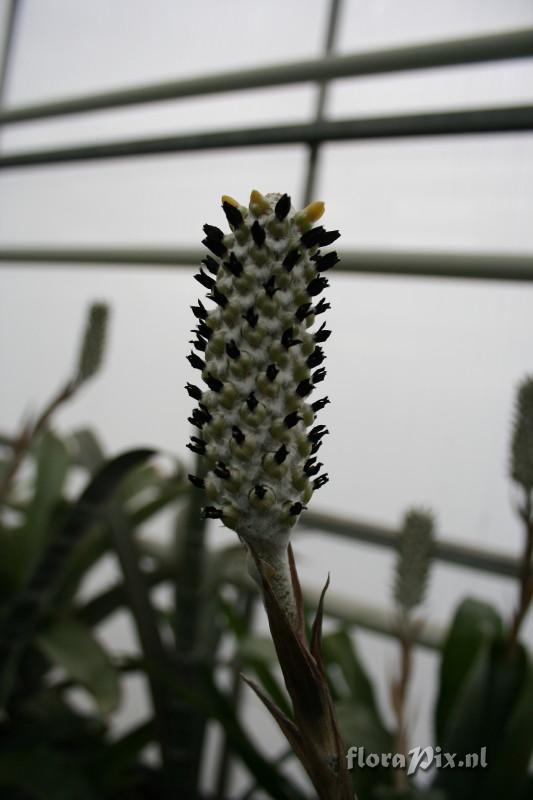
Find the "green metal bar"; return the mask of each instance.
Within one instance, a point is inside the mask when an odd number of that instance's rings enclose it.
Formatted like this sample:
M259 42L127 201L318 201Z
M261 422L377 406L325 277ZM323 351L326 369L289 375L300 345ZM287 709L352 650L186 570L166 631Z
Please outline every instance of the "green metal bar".
M0 106L3 105L4 99L11 63L15 37L16 20L20 12L20 4L21 0L9 0L5 14L4 30L0 47ZM0 107L0 119L3 111Z
M424 252L362 251L341 253L341 263L334 268L342 272L378 275L396 275L420 277L514 281L533 281L533 254L441 252L433 251Z
M513 281L533 281L533 254L489 253L398 252L388 251L352 251L340 253L341 261L335 268L336 272L382 275ZM195 267L206 254L199 248L123 248L113 247L97 248L45 247L10 247L0 246L0 265L51 266L74 269L88 265L108 267L151 267L166 268Z
M320 150L320 143L315 143L309 146L305 181L302 206L303 208L312 201L312 197L315 190L316 176L319 162ZM342 0L331 0L325 43L325 58L330 57L333 51L337 32ZM330 81L324 80L319 82L315 116L315 122L320 122L324 117L324 113L329 82Z
M304 143L309 145L331 141L378 139L514 132L533 130L533 105L523 106L440 112L410 115L373 117L256 128L250 128L167 136L162 137L55 148L14 153L0 157L0 169L5 169L74 162L221 149L298 144Z
M337 56L326 59L309 60L214 74L87 95L17 107L3 111L0 115L0 124L12 123L162 101L212 94L368 75L528 57L533 56L533 29L529 28L496 35L466 38Z
M87 265L106 266L145 267L149 266L162 267L190 267L198 264L205 255L198 247L169 249L153 247L124 248L120 247L50 247L46 246L26 247L0 247L0 263L9 264L22 263L34 265L49 265L74 267Z
M307 529L336 534L351 541L355 540L369 544L393 549L397 548L398 540L398 531L369 523L317 512L307 512L300 518L300 525ZM443 562L507 577L516 578L519 574L520 564L517 559L497 552L473 547L450 541L436 541L434 555L436 559Z

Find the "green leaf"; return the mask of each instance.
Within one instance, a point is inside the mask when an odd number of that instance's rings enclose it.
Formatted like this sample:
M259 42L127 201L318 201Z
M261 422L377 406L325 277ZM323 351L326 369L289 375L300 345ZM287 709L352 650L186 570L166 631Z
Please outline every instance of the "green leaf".
M127 508L136 509L139 505L140 497L143 505L154 501L161 494L166 495L173 492L188 493L191 487L186 478L186 473L180 462L174 459L172 473L168 474L168 467L164 469L156 463L151 463L140 467L131 473L123 483L120 492L121 500L128 501Z
M16 662L31 638L37 623L55 586L68 558L82 538L96 522L101 522L109 508L108 504L122 481L128 473L154 454L153 450L139 449L123 453L105 464L91 480L77 501L69 508L56 528L35 570L23 590L18 593L0 623L0 708L11 693L16 672Z
M0 610L9 602L11 596L19 588L19 579L15 565L20 563L20 539L22 532L21 527L0 527Z
M5 788L22 790L33 800L98 800L97 796L90 786L85 776L76 767L68 756L55 751L44 744L31 747L23 746L11 746L7 744L0 749L0 787L5 790ZM2 796L10 796L2 791Z
M70 555L59 578L53 594L53 606L61 608L70 603L75 596L83 580L88 573L108 552L110 548L110 541L109 532L104 525L100 524L92 527L80 540Z
M369 676L360 659L355 645L347 629L342 628L324 636L322 646L325 661L332 686L339 698L335 704L337 719L342 738L347 748L351 746L364 747L366 752L383 753L391 752L393 745L393 738L383 720L376 701L374 688ZM377 787L389 784L392 779L392 770L380 766L376 769L359 769L355 767L351 773L353 785L359 800L373 797ZM337 672L341 674L343 681L339 681Z
M529 774L526 780L523 788L517 799L518 800L531 800L531 797L533 797L533 774Z
M123 780L127 780L129 775L137 769L141 752L147 745L154 741L154 722L150 720L134 728L121 738L107 745L97 760L98 786L105 787L108 791L111 789L116 790L120 787Z
M486 747L486 759L489 765L497 759L504 741L506 727L520 700L527 676L528 665L526 652L520 646L513 655L509 651L507 640L502 638L483 645L473 666L465 677L463 684L457 693L453 707L447 719L443 738L439 742L444 752L455 753L457 762L464 761L467 754L479 754ZM493 793L493 788L484 768L467 769L439 769L434 786L445 790L455 800L498 800L502 795ZM506 789L505 796L511 798Z
M343 628L324 636L322 645L325 661L328 667L328 672L333 672L332 668L336 667L340 670L350 694L347 699L364 707L375 719L384 730L385 727L376 702L373 685L359 657L354 643L347 630ZM347 694L341 690L345 698Z
M373 713L363 704L360 704L355 700L343 700L336 703L337 718L342 737L347 747L351 745L364 746L366 752L383 753L389 753L393 742L393 737L375 717Z
M134 470L129 474L122 484L120 490L120 497L122 501L130 500L141 494L156 490L163 479L159 471L154 464L145 464Z
M440 669L439 690L436 707L435 724L437 742L441 743L449 716L466 677L480 653L490 640L502 633L502 622L496 611L489 604L467 597L458 607L444 645Z
M41 631L38 638L38 643L46 655L57 665L63 667L69 676L88 690L93 696L102 714L108 714L117 708L120 696L117 673L108 655L89 630L77 621L65 619Z
M86 428L74 432L67 440L67 446L75 464L84 467L89 473L93 474L104 463L104 451L96 435L90 429Z
M202 712L207 719L215 719L221 724L233 752L243 763L267 795L278 800L305 800L305 796L290 779L281 773L274 762L269 761L258 751L250 735L245 731L237 717L231 698L219 689L213 679L212 670L208 667L199 666L197 671L198 683L194 688L185 684L173 676L168 676L167 681L182 698Z
M247 662L248 666L253 669L260 683L272 700L285 715L291 719L293 714L290 702L281 682L277 677L274 670L264 661L258 658L250 658Z
M38 442L36 450L36 472L33 497L28 507L25 525L19 535L18 564L14 566L20 578L27 576L31 570L43 549L49 536L49 526L53 509L61 499L62 491L69 465L69 457L67 449L61 440L50 432L46 432Z
M47 586L53 581L64 566L66 561L82 538L95 524L105 522L108 504L127 475L139 466L154 454L154 450L140 449L126 452L105 463L88 484L78 499L69 509L54 534L33 579L41 586Z
M133 525L137 526L141 524L157 514L174 501L191 493L190 488L179 478L174 477L160 483L155 497L144 504L137 507L130 513L130 518Z
M257 634L250 634L242 639L239 645L238 652L246 662L254 660L258 660L270 664L277 664L276 652L272 640L268 637Z
M378 720L373 712L363 703L357 703L357 696L352 700L343 700L335 704L338 725L342 739L347 749L354 746L359 748L363 747L366 753L388 753L394 751L393 737ZM362 769L357 767L356 761L351 774L354 789L358 800L368 800L375 797L376 788L392 783L392 769L381 766L371 769L366 768Z
M527 781L528 769L533 753L533 664L530 658L527 668L527 673L524 678L521 689L507 723L502 731L501 739L497 751L493 753L487 769L483 776L484 797L497 799L503 797L510 799L532 797L533 793L529 795L525 794Z
M55 599L61 603L72 599L85 575L109 550L111 545L108 526L104 524L94 527L78 545L69 558ZM136 506L134 511L127 513L128 527L131 532L168 506L181 495L185 494L188 490L178 478L168 479L157 476L157 482L150 487L154 489L156 497ZM135 476L149 474L144 470L137 469L132 472L131 480L127 478L125 482L134 492L141 492L144 488ZM128 492L122 487L121 496L127 496ZM139 542L139 550L143 549Z
M31 746L45 742L48 746L57 750L68 747L70 753L77 752L86 755L90 750L107 746L106 732L106 721L96 713L89 715L86 711L82 713L69 704L67 695L59 685L51 686L43 680L38 686L37 679L32 683L32 690L17 703L16 713L11 716L9 736L10 744L20 743ZM36 647L31 654L32 660L47 662Z
M235 656L237 661L242 663L242 671L253 670L261 685L270 697L286 716L292 719L292 709L288 700L288 696L276 674L274 668L278 663L274 645L270 637L249 633L249 624L238 614L234 605L219 596L218 601L224 612L229 627L234 633L238 641Z

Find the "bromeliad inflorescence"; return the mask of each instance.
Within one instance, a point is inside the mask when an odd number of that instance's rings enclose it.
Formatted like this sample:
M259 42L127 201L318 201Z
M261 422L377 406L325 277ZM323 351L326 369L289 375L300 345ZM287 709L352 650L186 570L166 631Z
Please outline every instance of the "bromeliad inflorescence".
M188 361L201 372L206 389L187 383L187 391L198 403L189 421L200 430L188 446L193 452L206 456L207 477L189 476L194 485L204 487L208 501L204 516L221 519L225 525L235 530L254 552L277 569L286 552L290 531L315 490L328 480L317 455L327 429L323 424L316 424L317 414L330 400L326 397L311 400L312 391L325 377L323 344L330 334L324 322L311 331L316 318L330 307L320 295L329 284L325 273L338 262L336 251L321 253L320 248L331 244L339 237L339 231L327 231L321 226L311 227L324 213L324 203L315 202L296 213L287 194L267 194L252 191L248 208L225 195L221 202L231 230L228 234L206 223L203 243L209 251L195 279L206 289L214 307L209 311L200 300L192 310L198 321Z
M340 232L312 226L324 213L324 203L314 202L298 213L293 210L288 195L251 192L249 208L224 195L221 202L232 232L226 235L216 227L205 224L207 255L196 278L208 291L208 297L216 306L209 311L200 300L192 309L198 321L189 358L191 365L200 370L207 389L188 383L187 391L198 403L189 420L198 430L188 447L206 459L205 477L190 475L191 483L205 490L208 502L203 515L217 519L236 531L252 556L251 571L261 588L270 629L292 705L293 719L289 719L254 682L248 682L270 710L323 800L352 800L353 792L322 659L320 643L324 588L308 642L305 626L303 599L289 539L290 531L315 490L328 480L317 457L327 428L316 421L317 414L329 401L327 397L310 398L315 388L325 377L323 344L330 335L324 322L314 322L330 306L319 296L329 283L325 274L338 260L336 252L319 252L338 238Z

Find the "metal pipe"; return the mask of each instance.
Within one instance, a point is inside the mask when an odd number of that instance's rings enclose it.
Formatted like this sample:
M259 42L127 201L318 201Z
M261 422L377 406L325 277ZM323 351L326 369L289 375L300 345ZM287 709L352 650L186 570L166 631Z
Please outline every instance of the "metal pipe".
M376 275L391 275L421 277L463 279L471 279L528 282L533 280L533 254L441 252L429 251L400 252L386 251L355 251L341 254L341 261L334 269L343 272Z
M4 110L0 114L0 124L5 124L169 100L228 92L360 76L520 58L533 56L533 28L528 28L495 35L447 40L439 42L334 56L326 59L316 59L213 74L191 78L110 91L40 103L35 103Z
M9 0L5 15L4 30L0 47L0 106L4 104L5 92L12 61L12 56L14 48L15 34L17 17L20 13L20 4L21 0ZM0 107L0 118L3 110Z
M367 251L340 252L341 262L335 267L335 271L360 274L411 276L419 277L513 281L533 281L533 255L471 253ZM168 249L140 247L136 248L107 247L103 248L57 247L10 247L0 246L0 266L19 264L35 266L39 265L75 268L90 265L108 267L151 267L166 268L195 267L206 254L199 248L184 248Z
M316 179L320 155L320 143L315 143L309 146L308 151L307 165L304 188L302 207L307 206L312 200L315 189ZM330 57L333 51L337 32L342 0L331 0L330 5L328 24L325 41L325 58ZM315 122L321 121L324 117L326 98L329 85L329 81L325 80L318 83L318 90L315 114L314 118Z
M16 247L4 247L0 245L0 264L15 264L47 265L76 267L84 265L134 267L189 267L197 265L206 254L199 248L179 248L173 249L142 247L58 247L54 246Z
M533 105L524 106L427 113L423 114L361 118L258 128L251 128L177 135L161 137L18 152L0 157L0 169L4 169L83 161L100 160L207 150L297 144L309 144L333 141L437 136L526 131L533 130Z
M318 512L306 512L300 519L300 525L308 529L336 534L351 541L355 540L369 544L393 549L397 548L399 535L397 530L369 523ZM516 578L519 574L520 565L517 559L497 552L478 548L451 541L437 541L435 545L434 558L440 561L501 576Z

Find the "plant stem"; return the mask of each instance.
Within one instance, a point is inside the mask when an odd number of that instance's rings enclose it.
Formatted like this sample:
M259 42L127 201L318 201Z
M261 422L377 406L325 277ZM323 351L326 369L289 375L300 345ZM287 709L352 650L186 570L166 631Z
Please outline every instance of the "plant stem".
M407 757L408 747L408 733L406 719L407 696L412 672L412 647L413 639L411 626L408 617L402 615L400 619L398 636L400 647L400 677L393 687L393 704L396 715L395 751ZM393 775L395 788L399 791L406 791L408 785L407 772L403 769L395 769Z
M46 426L52 416L59 407L73 397L81 384L74 380L69 380L49 402L44 408L35 423L32 436L34 436L40 433Z
M306 634L303 598L292 550L289 544L287 551L287 558L292 586L291 600L294 607L294 620L290 619L279 602L277 594L272 584L272 576L268 574L268 562L263 561L254 553L257 567L262 579L263 598L270 629L287 690L291 699L293 718L288 718L263 691L258 685L247 679L248 683L255 691L274 717L309 776L320 800L350 800L354 798L351 780L345 761L345 747L340 736L333 702L329 688L321 647L324 596L329 584L329 577L322 592L309 639Z
M283 610L287 618L296 631L299 620L289 568L287 549L263 547L255 552L255 556L260 559L268 574L270 585L279 605ZM252 576L257 581L259 577L255 565L252 565Z
M0 484L0 504L4 501L8 494L26 453L36 436L41 433L58 407L69 400L75 393L79 385L74 381L68 381L57 394L52 397L35 422L26 424L12 444L12 456Z
M11 458L8 464L0 482L0 504L3 504L8 495L19 468L26 453L32 438L32 430L30 425L26 425L12 444L12 451Z
M533 574L532 570L533 552L533 525L532 500L530 491L524 487L525 497L525 504L521 514L524 523L525 531L524 547L520 565L518 605L513 616L509 637L509 654L514 653L516 649L521 626L527 614L533 595Z

